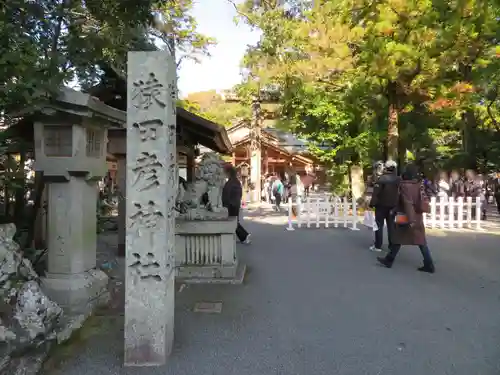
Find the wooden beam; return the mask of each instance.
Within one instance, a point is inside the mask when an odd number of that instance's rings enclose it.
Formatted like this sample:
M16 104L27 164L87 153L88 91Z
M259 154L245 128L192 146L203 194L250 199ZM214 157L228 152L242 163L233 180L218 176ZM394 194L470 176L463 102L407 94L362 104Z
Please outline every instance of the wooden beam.
M181 146L177 146L177 152L186 155L194 155L194 146L189 146L183 145Z
M264 173L267 175L269 172L269 165L268 150L269 149L265 148L263 153L264 155Z

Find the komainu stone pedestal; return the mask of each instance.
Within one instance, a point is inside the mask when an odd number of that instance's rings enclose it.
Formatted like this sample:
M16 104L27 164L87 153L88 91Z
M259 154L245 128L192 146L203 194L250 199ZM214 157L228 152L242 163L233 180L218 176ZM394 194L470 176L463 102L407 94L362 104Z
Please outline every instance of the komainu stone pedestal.
M243 282L245 266L239 263L236 251L236 240L235 231L237 223L236 218L231 218L219 220L184 220L177 218L176 223L176 278L188 283L230 283L237 284Z

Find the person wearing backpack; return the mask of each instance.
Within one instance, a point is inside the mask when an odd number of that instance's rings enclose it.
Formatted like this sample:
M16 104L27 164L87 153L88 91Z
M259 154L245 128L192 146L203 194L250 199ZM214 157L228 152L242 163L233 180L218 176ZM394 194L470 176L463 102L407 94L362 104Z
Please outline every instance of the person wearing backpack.
M418 179L418 169L414 164L407 165L402 175L402 180L399 186L398 201L396 208L395 224L392 242L389 246L389 253L384 257L377 257L378 262L387 268L391 268L399 251L403 245L414 245L418 246L423 258L423 266L417 269L422 272L435 273L435 267L426 239L425 226L423 220L424 213L429 212L430 208L429 200L424 191L423 187Z
M282 199L284 195L284 186L279 176L274 181L272 187L272 193L275 199L275 209L276 211L280 211L281 209L280 205L282 201Z

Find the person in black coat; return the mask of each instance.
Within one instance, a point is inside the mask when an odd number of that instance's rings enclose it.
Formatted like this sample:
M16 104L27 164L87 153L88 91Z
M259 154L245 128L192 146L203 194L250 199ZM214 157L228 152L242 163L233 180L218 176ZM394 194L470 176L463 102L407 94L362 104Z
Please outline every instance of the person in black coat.
M240 222L239 217L243 190L240 182L237 177L237 170L232 166L225 168L225 170L228 180L223 188L222 195L222 205L227 208L229 217L237 217L237 222L236 235L242 243L250 243L250 235L243 227Z
M398 190L400 179L397 173L397 166L396 162L390 160L385 163L385 168L383 173L376 181L369 206L375 209L375 220L378 228L375 232L375 239L374 243L370 248L371 251L378 252L382 252L384 221L387 227L389 245L391 245L394 226L394 216L393 209L396 207L398 195Z

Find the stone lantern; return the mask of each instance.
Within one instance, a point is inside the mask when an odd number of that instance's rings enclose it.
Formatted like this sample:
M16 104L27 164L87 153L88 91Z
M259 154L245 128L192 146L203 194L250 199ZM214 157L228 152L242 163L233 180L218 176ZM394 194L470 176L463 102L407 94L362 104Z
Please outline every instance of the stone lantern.
M96 226L97 222L96 211L98 195L97 181L107 173L106 152L107 128L111 126L123 126L126 119L124 112L115 109L86 94L65 88L56 100L52 101L37 112L34 123L35 155L35 169L43 172L48 200L47 244L48 248L48 271L43 280L43 287L47 294L62 306L70 310L89 312L101 300L107 298L107 276L100 270L96 269L96 245L97 241Z

